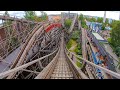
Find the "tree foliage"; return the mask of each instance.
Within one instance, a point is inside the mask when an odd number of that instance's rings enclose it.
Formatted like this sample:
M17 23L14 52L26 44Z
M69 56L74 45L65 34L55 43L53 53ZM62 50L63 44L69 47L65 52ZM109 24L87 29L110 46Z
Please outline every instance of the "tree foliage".
M120 57L120 47L117 47L114 49L116 53L116 55Z
M83 14L80 14L79 19L79 20L83 21L84 19L84 18Z
M81 45L79 44L77 44L77 46L74 51L77 55L82 55Z
M117 21L113 23L113 26L111 32L111 42L112 46L116 49L114 49L115 51L118 55L119 57L120 55L120 49L119 51L120 47L120 21Z
M88 20L91 22L96 22L96 18L93 17Z
M40 17L36 16L34 16L34 21L39 22L43 21L42 20Z
M80 37L80 31L74 31L72 35L72 39L75 40L79 39Z
M72 46L73 41L74 40L70 39L66 46L67 46L67 47L69 50Z
M102 17L98 17L97 20L98 21L96 22L103 23L103 18Z
M81 21L81 25L82 27L87 29L88 28L86 24L85 18L82 13L81 15L80 13L79 20Z
M42 20L47 20L48 18L47 13L46 13L42 11L39 12L41 12L41 16Z
M72 21L71 19L66 19L65 22L65 26L68 28L70 28Z
M111 38L108 38L107 40L110 44L111 42Z
M29 20L35 20L35 18L37 15L36 16L35 11L25 11L25 16L24 17Z
M29 20L40 22L44 20L47 20L48 18L47 14L45 12L41 11L41 17L38 17L35 12L36 11L25 11L25 16L24 17Z
M120 21L116 21L112 29L111 34L111 41L113 44L113 46L118 47L116 46L120 46Z
M106 24L104 23L102 23L102 30L106 30L105 29Z
M4 16L10 16L8 12L9 11L5 11Z
M112 28L116 25L117 21L118 20L113 20L111 24L110 25Z
M6 25L8 25L12 24L12 21L8 20L5 20L3 24ZM9 11L5 11L4 16L10 16L8 12Z
M109 24L109 21L107 17L105 23L105 24Z

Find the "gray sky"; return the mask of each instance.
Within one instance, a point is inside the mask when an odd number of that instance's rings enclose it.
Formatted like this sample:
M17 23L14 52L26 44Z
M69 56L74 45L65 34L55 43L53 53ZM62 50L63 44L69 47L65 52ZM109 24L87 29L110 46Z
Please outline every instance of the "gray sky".
M85 15L89 15L94 16L103 17L104 15L104 11L69 11L72 13L76 13L80 14L81 13ZM109 18L116 19L114 20L119 20L119 12L117 11L107 11L106 13L106 17ZM8 11L11 16L23 17L24 15L24 11ZM48 15L53 14L60 14L62 12L69 12L67 11L45 11ZM37 16L38 15L41 15L40 11L36 11ZM1 15L6 11L0 11L0 15Z

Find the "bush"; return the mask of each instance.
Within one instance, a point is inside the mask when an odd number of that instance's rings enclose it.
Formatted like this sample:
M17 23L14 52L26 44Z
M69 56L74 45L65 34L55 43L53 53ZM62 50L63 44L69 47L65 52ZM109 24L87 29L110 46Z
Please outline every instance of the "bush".
M82 64L77 61L76 63L78 67L82 67Z
M65 19L65 27L70 28L72 21L71 19L67 19L66 21Z
M102 30L105 30L105 23L103 23L102 26Z
M110 44L111 42L111 38L108 38L107 40Z
M76 54L81 55L82 55L82 51L80 45L78 44L74 51Z
M120 58L120 47L116 47L115 50L115 51L118 57L119 56Z
M72 35L72 39L75 40L79 39L80 37L80 31L74 31Z
M72 45L73 40L71 38L70 41L66 44L68 45L66 45L68 49L70 49Z

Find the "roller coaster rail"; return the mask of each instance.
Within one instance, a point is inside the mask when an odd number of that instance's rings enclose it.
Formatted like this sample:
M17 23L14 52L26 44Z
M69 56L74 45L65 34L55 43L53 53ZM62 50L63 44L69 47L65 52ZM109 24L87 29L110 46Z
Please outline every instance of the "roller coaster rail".
M10 73L17 72L21 70L25 70L23 69L37 62L41 61L41 60L53 55L54 54L58 52L59 52L58 47L55 51L47 55L35 60L20 66L15 68L2 73L0 73L0 77L4 78L5 77L9 75ZM69 60L70 58L72 62L73 64L73 60L71 58L76 57L80 59L81 60L85 61L86 63L91 65L104 71L104 72L109 74L119 79L120 79L120 74L117 73L107 69L103 67L97 65L89 61L82 58L77 55L75 55L75 54L71 52L66 48L67 53L66 51L67 56L69 56ZM74 64L79 72L80 72L81 76L83 76L84 79L89 79L85 76L83 75L85 74L81 74L80 68L77 67L76 64ZM81 63L78 59L77 61L80 63ZM71 54L73 55L70 55ZM36 78L37 80L37 77Z
M0 27L1 31L5 32L5 36L2 36L5 38L1 38L0 43L0 50L4 52L2 52L0 54L2 56L0 60L5 62L3 59L7 57L12 52L20 46L20 50L13 62L10 65L8 70L2 70L4 71L0 73L0 78L3 79L53 79L51 78L58 79L99 79L95 76L96 74L95 72L92 78L91 77L91 76L93 69L99 69L103 72L104 72L106 76L105 75L104 79L108 78L115 79L113 78L120 79L120 74L117 73L104 67L97 65L94 63L86 59L86 57L83 58L71 52L67 49L66 44L70 39L72 35L73 30L75 26L76 20L78 23L78 29L82 28L79 21L77 21L77 13L74 17L73 21L69 30L66 30L61 27L61 22L58 23L52 23L48 21L37 23L39 22L35 22L26 20L22 20L15 17L1 16L0 14L0 19L5 20L12 21L12 25L4 25ZM13 37L17 38L19 40L17 44L11 46L12 42L11 41ZM85 62L84 64L85 68L77 66L76 62L81 63ZM86 48L86 40L83 45L85 45L83 54L86 53L88 48ZM89 69L89 66L92 67L92 71ZM12 30L12 33L10 32L7 31ZM62 21L63 24L65 22L63 21ZM84 32L84 36L86 36L85 34ZM108 76L112 76L112 78L110 77ZM84 39L83 36L82 39ZM7 49L5 48L8 47ZM10 46L10 51L9 49Z

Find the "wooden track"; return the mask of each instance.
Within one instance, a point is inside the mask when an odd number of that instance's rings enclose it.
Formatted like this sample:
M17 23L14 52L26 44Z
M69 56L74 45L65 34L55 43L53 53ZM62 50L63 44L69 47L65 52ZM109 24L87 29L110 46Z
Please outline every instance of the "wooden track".
M61 38L60 52L58 59L58 61L55 67L55 69L54 69L52 74L50 78L53 79L73 79L73 75L72 72L69 67L67 62L66 61L64 49L64 48L63 44L64 46L63 42L64 44L64 39L63 34Z
M58 61L53 72L51 76L51 79L73 79L73 75L72 72L69 67L67 62L66 62L65 58L61 57L60 58L59 56ZM63 55L64 57L64 52L61 56Z

